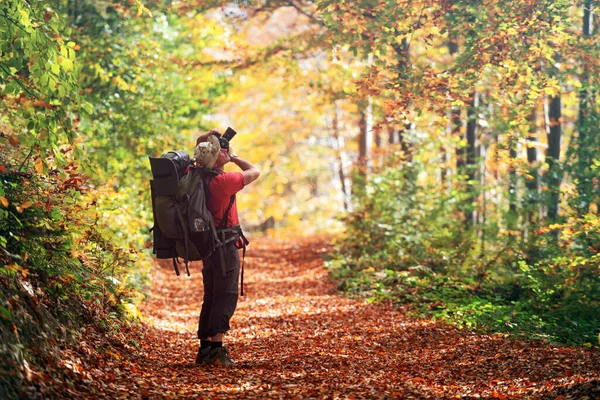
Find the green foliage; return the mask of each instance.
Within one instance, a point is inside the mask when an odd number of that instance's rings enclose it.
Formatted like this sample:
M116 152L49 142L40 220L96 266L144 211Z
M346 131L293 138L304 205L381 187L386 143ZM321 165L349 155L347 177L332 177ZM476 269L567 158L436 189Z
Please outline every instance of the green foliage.
M59 15L53 4L38 2L11 1L0 3L0 44L1 48L0 69L0 102L3 111L0 115L0 125L8 127L7 132L10 143L20 143L31 151L26 159L33 155L39 157L40 163L38 169L45 169L47 151L60 167L65 166L65 158L59 150L61 144L68 142L73 143L76 137L75 124L78 114L91 112L92 106L80 95L79 76L81 67L76 58L77 44L71 40L72 30ZM0 195L5 190L0 186Z
M0 384L16 389L21 387L22 380L17 377L29 366L39 362L38 357L53 357L55 340L72 340L78 327L85 323L97 323L104 320L107 329L122 318L135 316L135 305L140 299L130 283L141 268L136 254L131 248L115 246L115 240L110 240L110 231L98 221L96 208L89 201L87 188L74 170L66 180L56 176L41 178L30 171L18 172L6 162L6 152L1 152L0 163L8 166L0 176L4 187L10 190L0 211L0 333L3 345L0 349L3 361L0 365Z
M97 2L84 0L75 2L52 1L46 2L0 1L0 146L0 287L0 326L4 361L0 366L0 379L14 379L12 387L18 387L24 364L44 363L38 348L47 346L55 332L66 332L64 339L72 338L78 325L91 322L111 329L122 320L137 317L136 305L147 286L147 272L152 263L146 244L150 237L151 215L148 184L149 170L147 156L174 149L191 149L193 132L201 128L203 116L211 109L213 99L223 94L225 87L224 77L197 68L198 53L206 45L212 22L205 22L206 32L188 35L190 28L183 19L162 10L163 4L156 4L153 15L138 1Z
M453 324L460 328L476 329L485 331L504 332L516 335L524 334L531 337L576 344L596 345L598 327L600 323L598 302L592 303L590 308L581 307L582 303L568 304L549 300L554 291L546 287L547 283L526 274L512 282L492 282L482 286L467 278L458 279L449 275L434 273L415 268L408 271L400 271L388 270L376 271L372 268L358 271L348 268L346 259L338 258L327 263L332 278L338 281L338 288L352 296L366 298L369 302L378 301L392 302L398 305L408 305L415 315L432 317Z
M459 191L444 192L437 189L434 182L419 180L418 176L423 171L424 165L418 161L396 167L385 167L380 173L372 176L364 186L355 183L355 187L364 187L364 191L357 194L359 201L354 212L343 219L351 232L345 240L343 248L350 258L357 261L353 268L360 269L372 267L378 270L385 268L396 270L406 270L412 267L426 268L436 272L461 269L466 259L474 254L472 250L475 245L473 232L463 230L464 218L460 207L467 197Z
M412 303L416 309L464 326L533 333L576 343L594 342L598 331L598 237L597 233L598 191L598 58L597 31L581 31L582 4L565 1L516 3L504 0L433 2L421 4L375 1L350 2L323 0L318 2L326 26L331 30L332 45L348 49L369 62L357 83L357 92L370 97L375 108L385 113L381 125L402 130L402 143L383 150L409 153L405 159L377 160L377 153L363 155L384 166L354 180L355 210L344 219L348 230L340 244L338 261L331 266L343 290L373 298ZM542 123L542 103L555 98L553 111L545 103ZM561 148L561 142L569 144L568 152Z
M348 233L340 240L337 258L328 263L331 276L338 281L339 289L352 295L366 297L371 301L387 301L410 304L414 311L450 322L462 327L492 330L581 344L594 343L600 324L600 259L598 245L600 241L600 216L593 214L570 218L566 223L536 230L528 242L520 243L513 239L490 235L483 260L477 237L462 243L468 233L462 219L452 217L453 205L447 203L451 199L425 185L416 183L413 177L419 172L412 167L388 169L370 178L356 210L347 217ZM560 232L561 240L557 243L554 232Z
M583 319L598 315L600 311L600 257L598 246L600 242L600 217L595 214L587 214L582 217L569 219L568 223L561 225L554 225L547 229L542 229L539 233L545 235L551 230L561 231L561 240L554 252L549 252L547 242L541 242L546 249L527 259L519 261L519 265L522 275L522 285L533 293L531 300L531 308L539 307L543 309L557 309L576 318Z
M38 284L43 292L57 299L75 296L87 301L97 302L104 309L117 307L126 287L117 281L130 269L136 259L135 254L125 248L117 247L106 238L108 231L97 221L97 210L87 200L87 189L83 186L71 186L69 181L55 177L42 180L31 173L17 173L9 168L1 177L4 184L12 190L7 198L8 206L0 209L0 235L3 263L0 273L6 277L22 279L31 279L33 283ZM98 293L103 294L99 300Z

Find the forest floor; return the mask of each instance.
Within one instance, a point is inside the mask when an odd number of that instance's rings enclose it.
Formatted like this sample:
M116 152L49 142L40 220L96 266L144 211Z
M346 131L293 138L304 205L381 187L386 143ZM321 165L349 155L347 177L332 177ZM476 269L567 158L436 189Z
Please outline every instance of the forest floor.
M460 398L511 399L523 398L582 399L600 398L600 354L593 350L470 332L434 322L407 316L405 311L385 304L370 304L338 294L334 283L329 280L322 258L331 249L326 237L294 241L255 239L246 256L245 296L240 298L226 342L236 366L195 366L197 320L202 297L201 264L193 264L190 277L175 275L169 262L156 266L151 293L143 305L143 323L109 335L90 328L76 347L64 351L62 365L70 370L70 384L64 385L62 394L66 398L309 398L376 398L437 399Z

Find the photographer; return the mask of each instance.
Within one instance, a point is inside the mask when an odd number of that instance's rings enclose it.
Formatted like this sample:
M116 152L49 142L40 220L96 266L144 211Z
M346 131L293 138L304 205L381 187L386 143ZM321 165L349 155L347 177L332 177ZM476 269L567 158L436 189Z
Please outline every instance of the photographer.
M229 322L237 306L238 292L238 279L240 264L238 250L245 245L239 222L235 194L247 185L257 179L260 173L256 166L234 154L229 142L236 133L229 128L223 136L218 130L213 129L197 138L194 154L196 162L205 168L211 168L221 172L210 180L209 188L208 209L212 215L220 237L235 238L224 247L225 267L225 277L222 271L221 259L218 250L203 262L203 274L204 296L199 320L198 335L200 346L196 359L196 364L209 364L234 365L223 342L223 337L230 328ZM240 168L242 172L223 172L223 166L231 161Z

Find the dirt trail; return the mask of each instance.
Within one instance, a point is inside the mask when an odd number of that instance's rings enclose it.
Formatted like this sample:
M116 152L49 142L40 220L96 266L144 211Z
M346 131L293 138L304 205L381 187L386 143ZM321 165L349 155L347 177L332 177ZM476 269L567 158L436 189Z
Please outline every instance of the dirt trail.
M92 343L82 343L79 352L90 354L85 393L78 396L116 398L450 398L591 398L600 397L600 361L597 352L550 345L538 342L510 340L500 335L476 335L429 321L410 318L388 306L368 304L340 296L328 278L321 258L330 248L325 239L313 239L297 242L254 240L246 258L246 296L241 298L226 341L236 367L201 367L193 364L197 347L196 330L202 290L200 264L193 265L190 277L176 277L168 262L155 270L152 294L143 306L144 323L114 337L109 350L85 349Z

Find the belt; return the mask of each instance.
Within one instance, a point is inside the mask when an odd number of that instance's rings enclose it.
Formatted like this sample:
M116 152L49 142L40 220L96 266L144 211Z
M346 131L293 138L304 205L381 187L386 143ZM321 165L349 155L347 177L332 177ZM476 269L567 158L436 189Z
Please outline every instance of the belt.
M242 239L242 246L243 254L241 266L241 296L244 296L244 266L245 262L246 248L249 242L243 233L240 225L234 225L234 226L226 228L216 230L219 238L221 241L221 247L220 245L219 250L221 261L222 271L224 276L226 275L224 255L224 246L229 243L236 241L240 238Z

